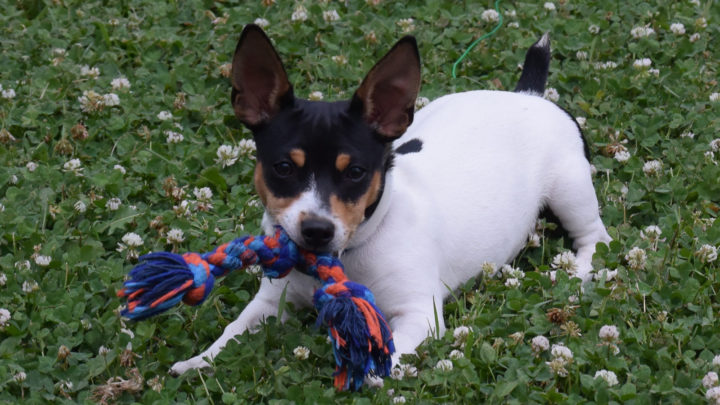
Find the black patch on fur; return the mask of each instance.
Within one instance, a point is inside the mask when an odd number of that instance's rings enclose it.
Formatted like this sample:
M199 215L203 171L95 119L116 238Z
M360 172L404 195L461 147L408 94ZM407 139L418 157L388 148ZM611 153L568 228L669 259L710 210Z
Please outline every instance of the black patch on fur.
M544 207L537 218L543 219L547 222L556 224L557 228L553 230L546 229L544 235L552 239L557 239L570 240L568 231L563 227L561 222L552 210L548 207Z
M551 57L550 48L550 42L547 38L544 45L539 44L547 34L546 34L528 49L526 55L521 76L514 90L516 92L522 92L535 93L541 96L544 92L549 70L549 66Z
M422 151L423 142L418 139L412 139L406 142L405 142L395 149L395 153L402 155L412 153L416 153Z

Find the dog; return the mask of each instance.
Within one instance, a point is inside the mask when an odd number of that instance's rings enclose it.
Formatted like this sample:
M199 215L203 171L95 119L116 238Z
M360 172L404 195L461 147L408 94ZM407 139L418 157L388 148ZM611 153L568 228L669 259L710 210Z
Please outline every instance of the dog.
M542 208L550 209L575 243L579 277L587 281L592 271L591 259L597 243L611 241L600 217L586 146L574 117L542 97L550 63L550 45L547 33L528 50L522 74L515 91L472 91L442 96L415 114L414 108L421 81L420 57L414 37L404 37L371 69L350 100L335 102L309 101L295 97L281 60L267 36L258 26L248 24L241 34L232 62L232 104L236 117L252 132L258 149L254 185L265 208L262 223L264 231L272 235L274 225L281 225L298 245L309 250L337 253L342 258L348 278L371 288L392 329L396 348L392 363L397 365L401 355L413 353L426 337L443 333L442 301L454 290L480 273L482 262L509 263L524 246ZM265 318L276 314L282 292L297 307L309 307L317 282L302 273L292 272L281 282L263 279L259 291L236 320L229 324L220 338L199 356L174 364L170 373L178 375L188 370L206 367L232 337L256 326Z

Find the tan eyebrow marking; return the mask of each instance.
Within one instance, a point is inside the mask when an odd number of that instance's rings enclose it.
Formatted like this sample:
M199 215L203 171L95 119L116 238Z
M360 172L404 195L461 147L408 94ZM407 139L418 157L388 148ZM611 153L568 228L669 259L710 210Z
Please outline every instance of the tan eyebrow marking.
M300 149L296 148L293 148L289 153L291 159L295 164L297 167L301 168L304 166L306 157L304 151Z
M347 168L350 163L351 158L349 154L344 153L340 153L337 157L336 160L335 165L338 171L342 172L343 171Z

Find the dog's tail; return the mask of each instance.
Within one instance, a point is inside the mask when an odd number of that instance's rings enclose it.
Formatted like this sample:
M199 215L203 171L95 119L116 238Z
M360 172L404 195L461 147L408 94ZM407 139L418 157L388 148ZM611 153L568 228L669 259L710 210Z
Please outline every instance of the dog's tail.
M543 96L548 75L551 55L549 34L545 33L541 38L530 47L526 54L522 73L514 91L532 94L532 95Z

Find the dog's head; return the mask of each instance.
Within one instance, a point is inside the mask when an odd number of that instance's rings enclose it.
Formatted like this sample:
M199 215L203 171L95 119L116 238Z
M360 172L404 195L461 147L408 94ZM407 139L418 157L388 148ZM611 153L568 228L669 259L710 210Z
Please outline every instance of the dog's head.
M248 25L242 32L232 62L232 104L237 118L252 131L257 147L257 164L254 177L256 189L271 219L284 228L295 242L308 249L333 252L345 248L360 223L371 214L382 193L386 173L392 162L391 142L403 134L413 120L414 106L420 83L420 61L415 39L411 37L404 37L372 68L350 100L335 102L310 101L296 98L281 61L266 34L256 25Z

